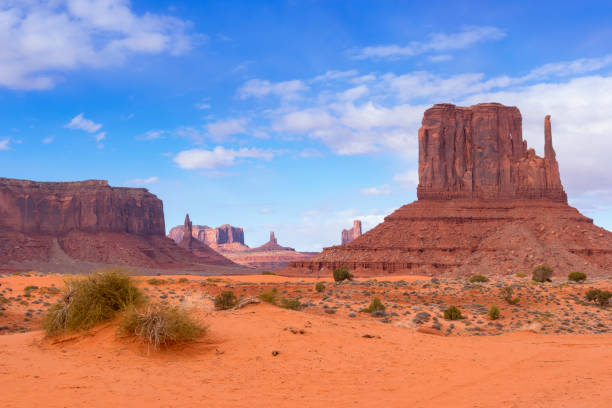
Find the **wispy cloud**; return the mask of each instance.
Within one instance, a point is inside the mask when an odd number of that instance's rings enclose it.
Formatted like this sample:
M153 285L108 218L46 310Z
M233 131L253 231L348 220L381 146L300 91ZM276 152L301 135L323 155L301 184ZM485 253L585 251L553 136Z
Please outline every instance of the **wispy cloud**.
M180 168L191 170L199 169L212 170L218 168L230 167L235 164L237 159L244 158L248 158L270 160L274 157L274 153L268 150L253 148L227 149L221 146L217 146L212 150L198 149L194 149L182 151L175 156L173 160Z
M0 151L5 150L9 150L10 148L9 144L10 142L10 138L3 138L5 139L0 139Z
M151 176L153 177L143 178L138 178L130 180L127 180L124 184L124 185L131 186L136 186L147 185L159 182L159 178L155 176Z
M102 126L102 124L98 124L90 120L85 118L83 113L76 116L67 124L64 127L77 130L82 130L91 133L98 131Z
M0 55L0 86L16 89L48 89L53 87L62 73L85 67L99 68L120 64L131 55L167 53L173 55L181 54L190 49L195 37L189 34L190 23L170 16L148 12L139 15L130 6L130 2L123 0L65 0L55 1L32 0L1 2L0 7L0 38L4 48Z
M378 186L367 188L361 189L360 192L365 195L376 195L374 196L383 195L390 195L391 193L390 186L388 185L381 185L383 186Z
M270 95L281 97L283 99L293 99L297 97L299 93L308 90L309 88L302 80L293 80L273 83L267 80L253 79L246 82L238 91L238 96L243 99L246 99L250 97L262 97Z
M398 45L394 44L386 45L370 46L359 49L352 52L352 57L356 59L393 59L416 56L429 52L441 52L462 49L469 47L477 43L494 40L498 40L505 37L506 33L499 28L490 26L468 26L463 28L460 32L450 34L440 33L431 34L428 41L413 41L406 45Z

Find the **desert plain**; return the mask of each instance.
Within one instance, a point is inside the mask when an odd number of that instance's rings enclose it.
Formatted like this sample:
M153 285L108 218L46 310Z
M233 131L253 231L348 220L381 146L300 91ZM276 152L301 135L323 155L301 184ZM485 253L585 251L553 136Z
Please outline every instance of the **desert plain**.
M435 407L607 407L612 399L612 329L612 311L583 300L588 287L610 287L611 278L595 278L584 283L570 283L558 277L547 283L537 283L524 276L495 278L483 283L471 283L466 277L433 279L425 276L397 276L374 279L360 278L335 284L334 280L267 275L221 276L136 276L132 278L151 300L183 305L207 330L196 342L158 350L118 335L113 321L90 330L47 339L40 325L45 309L59 297L65 275L30 272L0 276L2 311L0 318L0 403L5 407L137 406L158 407L214 406L219 407L354 406ZM222 291L230 290L243 299L250 299L275 287L279 297L300 300L300 310L289 310L257 300L238 309L216 311L212 300ZM372 315L363 311L375 296L387 307L384 313ZM454 304L462 311L462 320L445 321L443 310ZM501 288L512 286L519 303L511 305L502 299ZM486 313L491 304L499 306L500 318L491 321ZM320 293L314 289L318 281L326 286Z

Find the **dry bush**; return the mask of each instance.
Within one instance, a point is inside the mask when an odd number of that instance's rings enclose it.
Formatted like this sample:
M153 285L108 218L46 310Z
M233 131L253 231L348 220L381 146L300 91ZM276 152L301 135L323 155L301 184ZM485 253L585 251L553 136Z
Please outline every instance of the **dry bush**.
M536 281L537 282L544 282L551 281L551 278L553 273L553 269L546 265L539 265L534 268L534 269L532 273L532 280Z
M344 266L338 268L333 270L333 277L336 282L340 282L346 280L352 280L353 276L351 273L349 273L348 267Z
M237 299L235 295L232 291L222 291L214 300L214 305L217 310L225 310L233 308L237 303Z
M475 275L474 275L470 278L470 282L473 283L485 283L489 281L489 280L486 276L479 274Z
M139 289L135 286L131 278L118 269L113 269L99 272L95 272L84 278L70 278L66 280L66 285L60 300L49 309L43 320L43 327L48 335L54 335L66 331L71 331L90 328L101 322L111 319L120 311L130 306L136 305L143 301L143 296Z
M139 311L134 307L127 310L120 323L119 330L120 334L126 336L134 336L140 339L150 346L157 350L159 348L193 341L205 332L205 328L201 326L190 317L187 311L177 306L170 306L158 304L153 304L147 306L144 310Z
M580 283L584 282L587 278L587 276L585 273L581 272L571 272L568 276L568 280Z
M316 293L317 292L323 292L325 290L325 286L323 282L317 282L315 286Z
M449 308L444 311L444 318L447 320L458 320L462 318L462 316L460 310L455 306L450 306Z

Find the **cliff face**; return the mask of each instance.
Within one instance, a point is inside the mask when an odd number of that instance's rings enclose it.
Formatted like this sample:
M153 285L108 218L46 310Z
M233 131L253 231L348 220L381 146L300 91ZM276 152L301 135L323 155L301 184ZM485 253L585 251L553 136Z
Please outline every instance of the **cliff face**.
M436 105L425 112L419 135L419 184L417 189L418 201L403 206L385 218L384 222L347 244L328 248L308 260L291 262L285 273L328 275L335 267L346 266L357 275L365 276L395 273L437 275L505 274L528 273L538 264L548 264L561 276L573 271L584 271L590 276L609 274L612 269L612 233L594 225L592 221L567 204L567 198L562 186L552 140L550 117L544 119L545 157L537 157L533 149L528 149L522 137L521 116L517 108L489 102L465 108L447 104Z
M343 245L348 243L352 241L358 237L362 235L362 225L360 220L354 220L352 229L346 229L342 230L341 240L341 244Z
M518 109L495 103L488 103L467 107L457 107L451 104L437 104L426 111L418 134L419 142L419 182L417 193L418 199L443 199L464 198L493 200L498 199L536 199L543 198L566 203L567 197L562 187L551 135L550 116L545 118L545 158L538 157L533 149L529 149L522 137L522 118Z
M99 232L122 232L135 234L164 236L165 228L162 201L145 189L110 187L106 181L97 180L63 183L47 183L12 179L0 178L0 227L7 230L25 233L60 234L72 231Z
M242 228L232 226L228 224L225 224L217 228L213 228L203 225L196 225L192 226L192 236L202 242L210 246L233 244L235 243L244 245L244 232ZM185 226L176 226L170 230L168 236L178 243L183 239Z

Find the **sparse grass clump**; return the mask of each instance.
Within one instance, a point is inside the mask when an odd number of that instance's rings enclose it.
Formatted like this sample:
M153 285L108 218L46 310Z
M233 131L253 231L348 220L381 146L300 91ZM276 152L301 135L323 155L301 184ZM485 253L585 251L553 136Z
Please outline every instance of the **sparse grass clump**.
M323 292L325 290L325 286L323 282L317 282L315 286L316 293L317 292Z
M24 292L29 292L33 290L39 289L39 287L37 286L31 285L24 287Z
M488 315L491 320L495 320L499 318L500 312L499 308L495 305L491 305L488 312Z
M270 271L262 271L262 273L260 274L265 275L277 275L274 272Z
M188 283L189 281L190 280L184 277L181 278L180 279L179 278L178 283Z
M95 272L84 278L72 278L66 280L66 286L60 300L49 309L43 320L43 327L48 335L54 335L66 331L71 331L90 328L97 324L112 318L120 311L130 306L137 305L143 300L143 296L139 289L134 285L131 278L118 269L99 272Z
M612 297L612 292L608 291L601 290L599 289L592 288L587 291L586 296L586 300L594 302L603 307L608 305L609 301Z
M374 297L371 301L370 305L366 308L362 311L375 315L376 314L384 314L386 307L378 297Z
M299 300L297 299L290 299L282 298L278 304L278 306L279 306L286 309L294 310L298 310L301 308L301 304Z
M133 307L128 310L124 315L120 323L120 327L119 331L122 335L138 337L155 349L168 346L192 341L205 332L205 328L196 323L189 315L186 310L176 306L169 306L154 304L146 307L142 312Z
M527 277L527 274L523 273L516 273L516 276L519 278L523 278Z
M348 267L344 266L338 268L333 270L333 275L334 281L339 282L346 280L352 280L353 276L351 273L349 273Z
M167 283L167 281L162 279L154 278L150 278L152 279L147 280L147 283L151 285L162 285Z
M458 320L462 318L461 313L461 311L455 306L451 306L445 310L444 313L444 318L447 320Z
M546 265L539 265L534 268L534 269L532 273L532 280L543 283L544 282L550 282L553 272L552 268Z
M262 292L258 297L263 301L269 303L276 305L278 298L278 290L275 288L271 288L270 290Z
M514 288L510 286L505 286L507 287L502 288L501 293L502 298L509 304L514 305L518 304L519 303L519 299L518 297L514 297Z
M568 276L568 280L580 283L584 282L587 278L586 274L582 272L571 272Z
M474 275L470 278L470 282L473 283L484 283L489 281L489 280L486 276L479 274L475 275Z
M214 305L217 310L225 310L233 308L237 303L237 299L235 295L232 291L222 291L214 300Z

